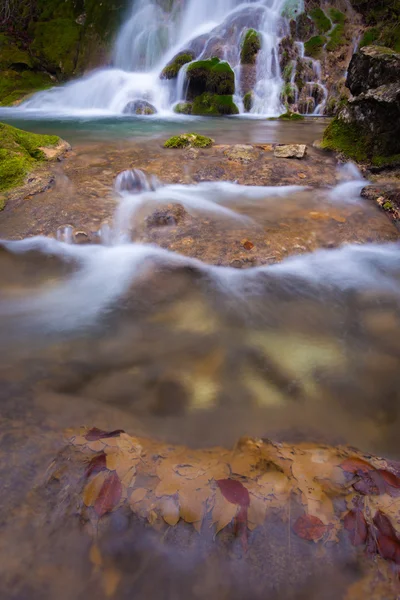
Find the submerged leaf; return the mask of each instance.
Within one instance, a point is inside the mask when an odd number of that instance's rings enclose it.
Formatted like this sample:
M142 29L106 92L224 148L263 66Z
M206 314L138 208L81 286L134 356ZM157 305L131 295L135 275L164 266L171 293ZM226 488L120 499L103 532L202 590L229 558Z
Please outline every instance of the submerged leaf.
M357 509L358 510L352 510L347 513L344 518L344 527L349 533L350 540L353 546L357 546L365 544L367 539L368 531L368 526L366 521L364 515L361 510Z
M122 487L120 479L116 473L111 473L105 479L98 496L94 505L95 510L98 516L101 517L114 509L118 504L122 495Z
M248 490L244 487L242 483L236 480L230 479L221 479L216 481L216 482L224 497L231 503L240 505L242 507L248 507L250 504L250 498Z
M88 479L91 475L96 474L106 469L107 467L106 460L106 456L103 451L103 453L96 455L98 456L93 457L89 463L85 474Z
M84 504L88 507L93 507L98 497L104 483L107 477L107 471L102 471L94 477L91 480L86 486L83 493L83 500Z
M316 542L323 538L326 533L329 529L329 526L325 525L318 517L311 515L307 514L299 517L293 526L293 530L297 536L303 539Z

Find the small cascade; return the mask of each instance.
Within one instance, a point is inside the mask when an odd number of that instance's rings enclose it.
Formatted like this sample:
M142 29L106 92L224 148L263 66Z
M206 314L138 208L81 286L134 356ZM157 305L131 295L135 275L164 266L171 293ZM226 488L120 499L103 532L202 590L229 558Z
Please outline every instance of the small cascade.
M114 183L114 189L119 194L129 193L130 194L138 194L142 192L153 191L157 189L160 185L156 177L153 175L149 177L142 171L138 169L134 169L130 170L126 170L118 174Z

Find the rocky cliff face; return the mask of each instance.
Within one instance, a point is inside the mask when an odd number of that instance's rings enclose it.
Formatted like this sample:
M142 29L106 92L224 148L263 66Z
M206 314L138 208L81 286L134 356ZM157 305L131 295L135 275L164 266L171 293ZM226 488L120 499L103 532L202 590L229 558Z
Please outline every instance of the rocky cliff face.
M371 160L377 165L400 160L400 54L390 49L376 46L369 46L361 49L351 60L346 84L352 94L347 105L343 108L338 117L329 127L325 135L325 145L334 149L339 150L350 156L359 160ZM347 144L353 139L353 148Z

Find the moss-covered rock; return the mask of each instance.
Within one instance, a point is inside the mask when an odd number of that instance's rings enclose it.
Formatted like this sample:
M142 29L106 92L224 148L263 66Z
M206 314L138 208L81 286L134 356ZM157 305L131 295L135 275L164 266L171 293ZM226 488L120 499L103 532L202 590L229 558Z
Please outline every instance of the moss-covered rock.
M191 115L193 110L192 103L188 102L182 102L177 104L176 104L173 109L175 113L180 114Z
M326 46L327 51L333 51L341 46L346 43L345 32L346 15L337 9L332 7L329 12L332 22L336 24L333 29L329 35L329 40Z
M41 135L30 133L17 129L5 124L0 123L0 191L4 192L22 183L29 172L33 170L37 164L47 160L49 155L45 148L57 146L61 140L57 136Z
M320 35L313 37L306 42L304 46L305 46L305 52L306 56L315 58L319 57L324 46L327 42L327 37Z
M47 21L38 22L32 27L33 35L33 41L31 45L31 50L39 59L42 65L50 72L58 76L62 79L69 77L75 72L79 51L79 44L81 32L81 26L69 19L65 18L60 18Z
M255 64L258 52L261 48L261 39L260 35L257 31L253 29L249 29L246 33L243 40L241 50L241 64Z
M291 36L296 39L300 41L304 42L315 34L316 28L312 19L304 12L295 19L297 20L292 20L290 24Z
M187 69L188 87L188 99L190 100L205 93L206 92L220 96L224 96L233 95L235 91L235 76L233 71L229 64L214 57L215 58L200 61L196 61L190 64Z
M315 7L310 11L310 15L315 25L318 32L322 34L327 33L331 29L332 25L330 20L325 13L320 7Z
M206 92L194 99L193 103L192 114L199 116L215 116L234 115L239 114L239 110L235 103L234 103L232 95L223 95L211 94Z
M129 102L123 110L123 114L132 115L144 115L149 116L157 113L156 108L152 104L145 100L139 99Z
M160 78L169 80L177 77L181 68L186 64L192 62L196 56L190 51L183 51L178 54L165 66L160 75Z
M287 111L287 112L283 114L278 117L279 120L292 121L299 121L304 120L304 116L303 116L298 113L290 111Z
M181 148L193 147L198 148L207 148L212 146L215 141L211 138L199 134L193 133L189 133L187 134L182 134L177 136L173 136L164 143L164 148L174 148L172 149Z
M347 123L337 117L328 126L324 133L321 148L332 150L338 152L347 158L360 162L364 162L368 160L371 147L371 140L364 133L360 127L352 123Z
M250 112L253 107L254 101L254 94L251 90L250 92L246 93L243 98L243 102L244 108L246 112Z

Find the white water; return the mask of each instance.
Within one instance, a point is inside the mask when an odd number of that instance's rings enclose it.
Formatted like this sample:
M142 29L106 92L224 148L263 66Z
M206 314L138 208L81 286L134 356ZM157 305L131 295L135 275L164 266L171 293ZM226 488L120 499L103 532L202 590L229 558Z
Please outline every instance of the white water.
M185 0L175 3L175 8L170 12L164 11L156 0L138 0L133 2L132 10L120 32L114 50L114 68L101 69L64 86L36 94L21 106L21 110L42 110L47 113L70 114L121 114L131 100L144 99L153 104L159 114L168 115L172 113L173 105L184 97L185 86L184 73L177 81L162 81L159 77L162 68L181 50L186 48L201 34L209 34L209 40L229 29L230 19L239 17L238 25L234 27L234 38L230 40L226 58L235 70L239 71L240 45L243 33L249 28L245 20L253 26L255 18L264 43L257 59L257 84L255 90L255 102L252 111L256 115L276 116L284 110L280 98L283 83L279 67L278 46L288 20L282 17L284 10L301 12L303 5L302 0L210 0ZM197 41L199 57L207 51L207 43L202 51ZM240 22L241 10L247 13Z

